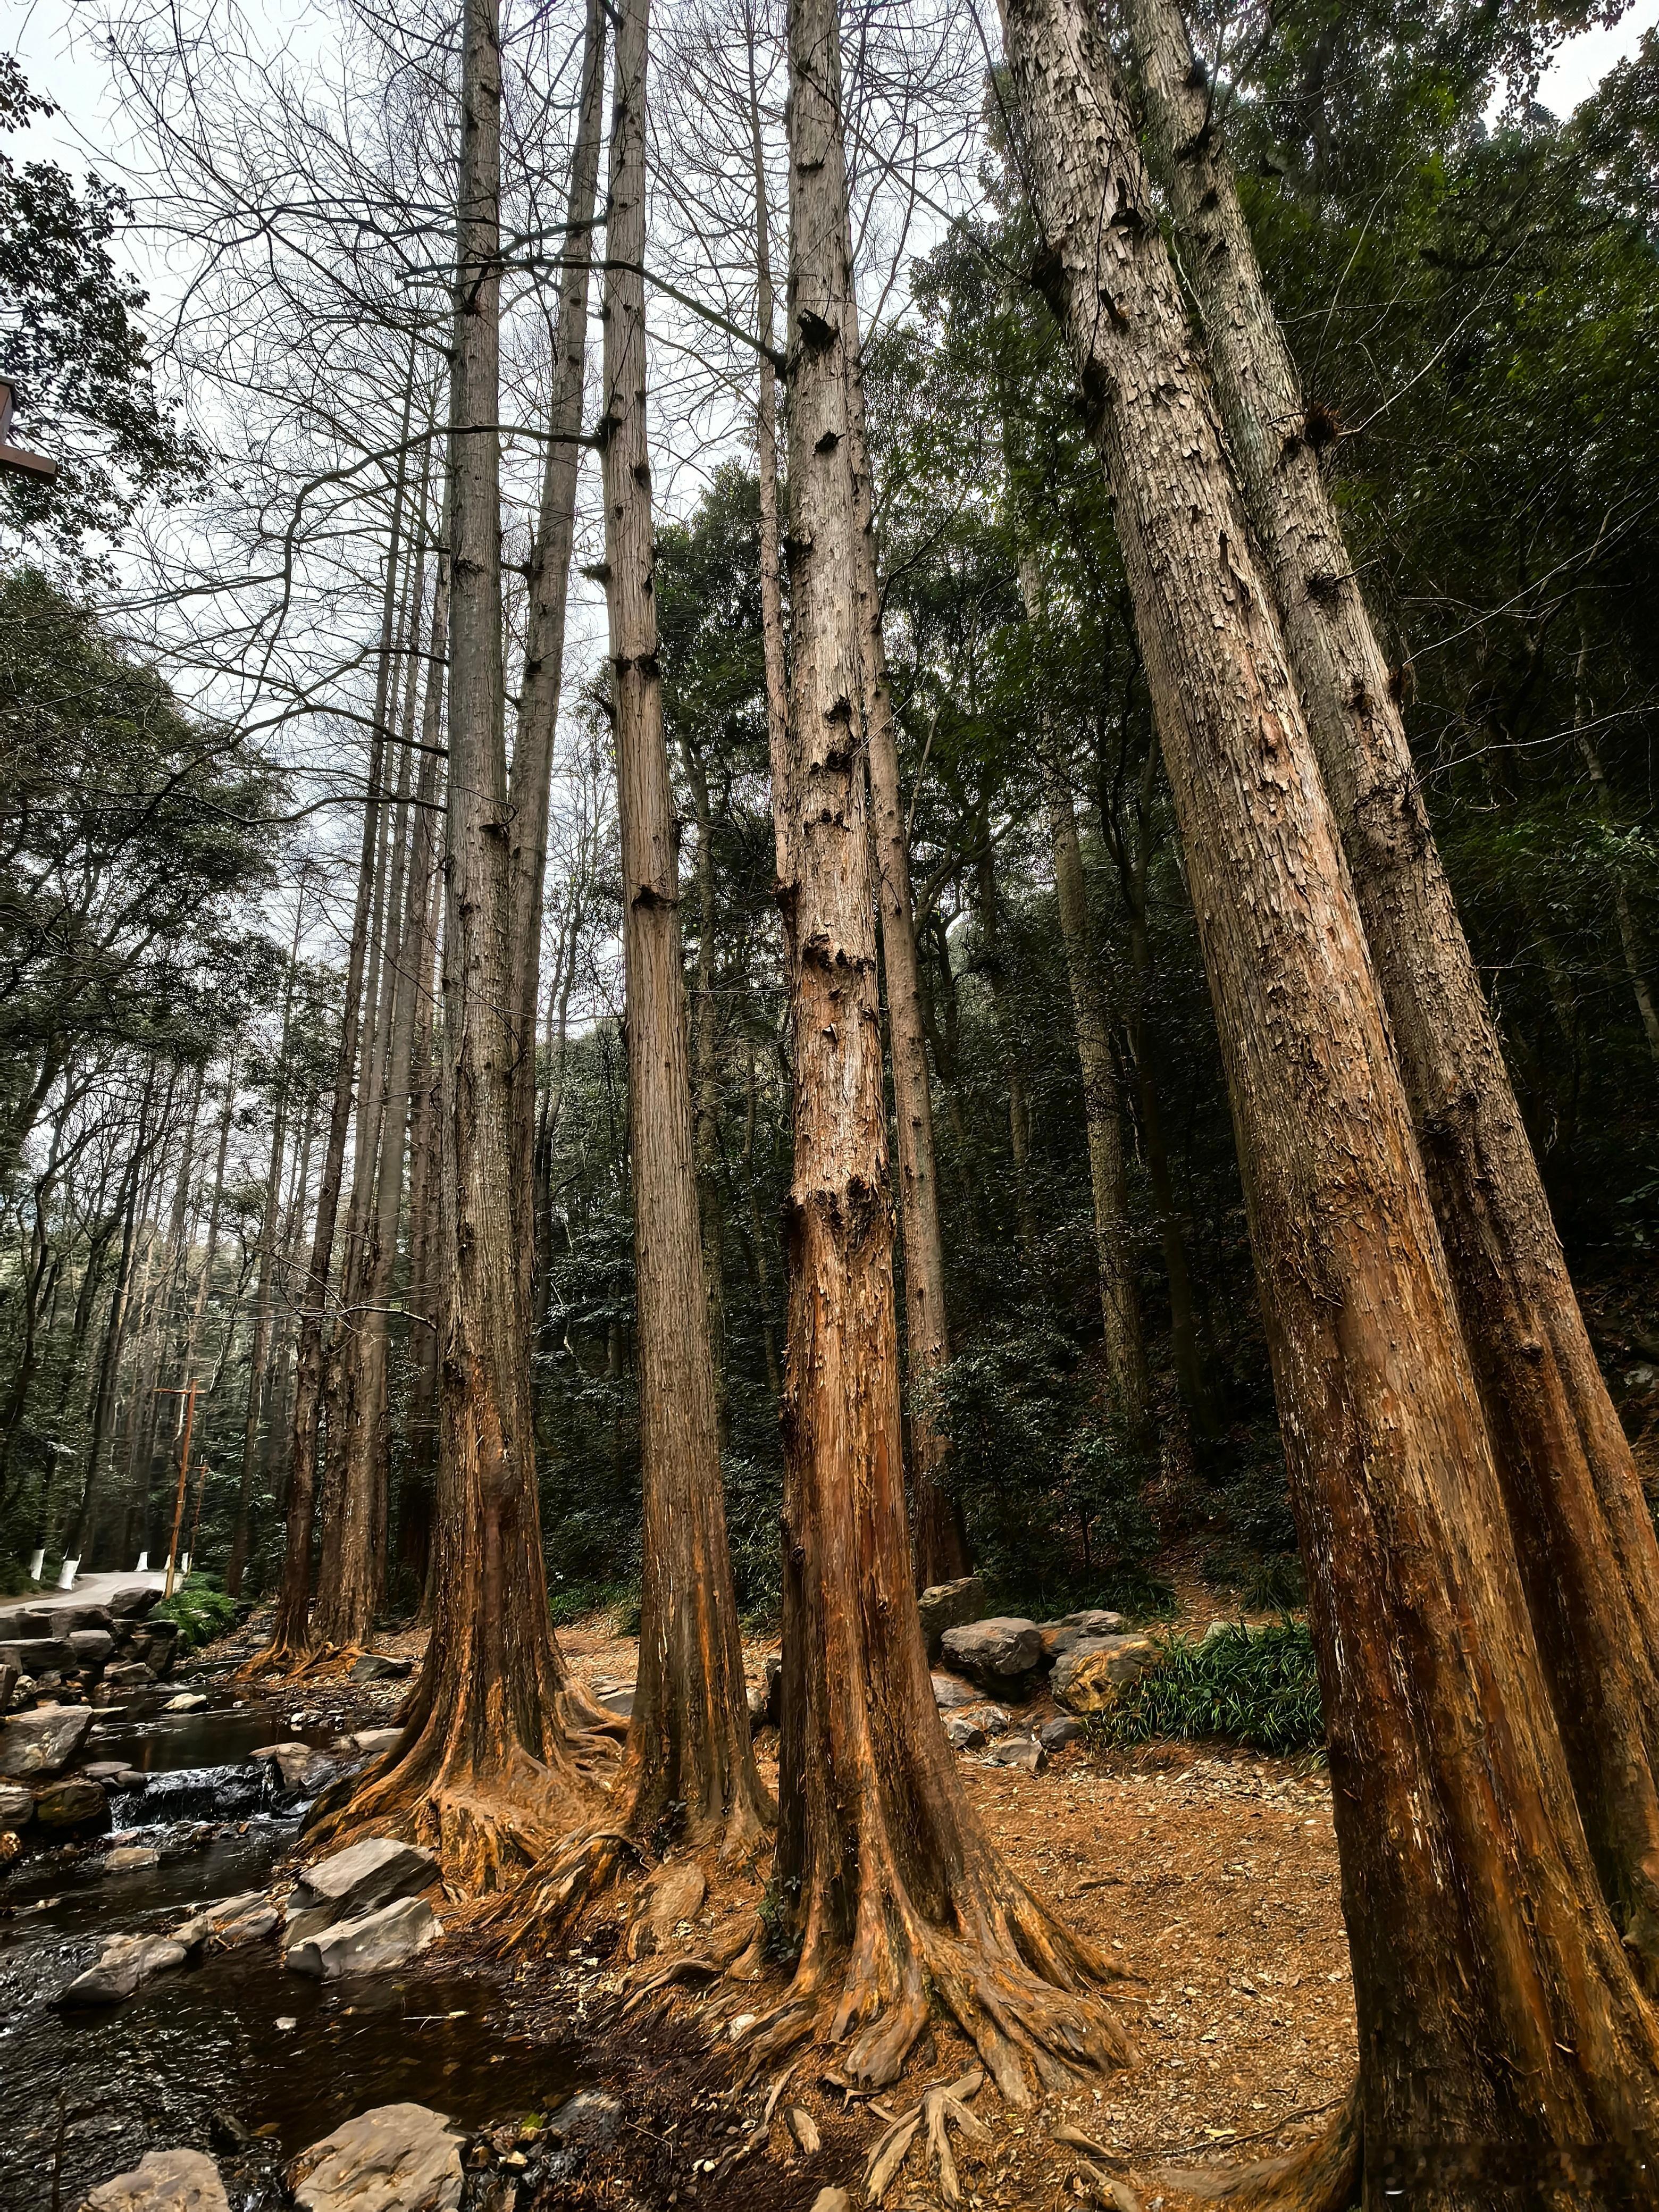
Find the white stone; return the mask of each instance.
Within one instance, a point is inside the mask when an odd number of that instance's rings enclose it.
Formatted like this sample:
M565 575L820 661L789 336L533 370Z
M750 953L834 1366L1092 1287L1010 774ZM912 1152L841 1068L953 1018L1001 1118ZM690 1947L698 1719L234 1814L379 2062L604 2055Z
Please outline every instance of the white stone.
M108 2003L122 2002L154 1977L183 1965L187 1955L182 1945L167 1938L122 1935L108 1941L97 1965L76 1978L65 1990L65 2001L79 2003Z
M80 2212L228 2212L228 2199L215 2162L204 2154L186 2148L146 2153L137 2168L98 2185L83 2201Z
M168 1700L162 1710L167 1712L188 1713L205 1709L209 1701L204 1693L185 1691L178 1694Z
M441 1927L423 1899L403 1897L362 1917L334 1923L287 1946L285 1961L289 1969L326 1981L350 1975L383 1972L422 1953L442 1933Z
M459 2136L446 2116L416 2104L393 2104L373 2109L348 2122L299 2155L289 2168L288 2179L300 2212L458 2212L463 2188Z
M427 1887L438 1875L436 1855L421 1847L386 1838L370 1838L301 1870L288 1908L286 1942L297 1943L338 1922L360 1918L381 1906Z

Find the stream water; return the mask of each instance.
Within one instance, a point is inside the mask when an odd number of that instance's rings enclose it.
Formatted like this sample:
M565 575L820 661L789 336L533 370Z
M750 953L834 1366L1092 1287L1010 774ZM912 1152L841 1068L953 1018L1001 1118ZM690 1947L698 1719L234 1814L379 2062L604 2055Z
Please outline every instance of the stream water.
M471 2127L549 2108L575 2086L568 2057L485 2029L491 1984L423 1961L389 1974L323 1984L286 1970L274 1943L252 1944L161 1977L120 2006L60 2008L59 1996L114 1933L167 1932L198 1905L264 1886L298 1834L299 1810L275 1803L255 1748L291 1737L325 1743L334 1731L323 1721L301 1725L216 1691L206 1711L167 1715L155 1696L108 1709L86 1752L90 1759L124 1759L151 1778L112 1801L113 1826L161 1850L158 1865L108 1875L94 1855L68 1863L20 1859L0 1886L0 2212L49 2212L56 2187L63 2212L74 2212L90 2186L133 2166L145 2150L186 2144L217 2156L234 2212L266 2212L283 2202L277 2176L285 2160L356 2113L387 2101L421 2101ZM229 1820L241 1831L200 1841L202 1823Z

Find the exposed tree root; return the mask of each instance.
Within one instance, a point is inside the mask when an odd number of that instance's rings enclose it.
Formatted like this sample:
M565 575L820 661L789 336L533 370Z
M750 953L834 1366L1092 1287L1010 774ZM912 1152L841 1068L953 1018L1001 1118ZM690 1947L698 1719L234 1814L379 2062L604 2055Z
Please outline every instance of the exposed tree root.
M1073 2087L1086 2072L1130 2063L1135 2053L1127 2032L1090 1985L1125 1977L1091 1944L1052 1919L1015 1878L1000 1869L997 1894L964 1876L950 1928L926 1921L894 1883L878 1904L873 1886L866 1889L850 1952L822 1940L808 1942L784 2002L757 2020L742 2042L745 2076L809 2039L837 2048L837 2078L849 2087L872 2090L895 2081L937 2002L968 2035L1006 2101L1023 2108L1032 2103L1027 2063L1047 2090Z
M276 1640L249 1658L234 1670L233 1679L239 1681L295 1678L312 1655L313 1647Z
M608 1738L573 1735L542 1760L510 1741L486 1762L447 1742L428 1722L392 1765L333 1786L319 1799L304 1832L307 1844L343 1844L368 1833L396 1835L436 1851L446 1891L453 1897L476 1897L511 1887L544 1856L578 1812L591 1812L603 1793L613 1751Z
M1171 2187L1236 2208L1237 2212L1346 2212L1359 2201L1362 2139L1357 2083L1327 2128L1314 2142L1287 2155L1229 2169L1166 2170L1159 2178Z
M947 2204L959 2204L962 2190L948 2130L954 2125L975 2140L987 2141L989 2131L971 2111L968 2103L983 2084L983 2074L976 2068L954 2082L936 2084L927 2090L919 2104L895 2119L869 2152L864 2177L866 2201L878 2205L903 2165L918 2132L925 2129L926 2160L938 2169L939 2191Z

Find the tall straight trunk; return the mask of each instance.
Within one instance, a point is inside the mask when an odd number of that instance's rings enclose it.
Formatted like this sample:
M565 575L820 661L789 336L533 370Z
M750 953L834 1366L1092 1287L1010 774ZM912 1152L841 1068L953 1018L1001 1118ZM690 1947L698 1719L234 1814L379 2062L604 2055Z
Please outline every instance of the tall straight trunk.
M1654 1986L1659 1979L1659 1548L1632 1455L1592 1351L1495 1031L1419 793L1397 699L1340 532L1289 352L1271 309L1218 131L1213 128L1180 11L1170 0L1129 0L1156 155L1178 219L1194 240L1188 264L1208 336L1216 390L1250 518L1261 545L1319 765L1337 817L1444 1243L1559 1723L1601 1882Z
M793 635L788 728L774 807L793 1046L794 1174L787 1206L791 1299L785 1401L784 1602L779 1838L773 1892L800 1956L785 2001L755 2023L744 2042L757 2064L815 2033L839 2043L838 2075L871 2087L895 2079L937 1997L974 2040L1007 2096L1026 2101L1022 2048L1048 2081L1062 2077L1054 2060L1107 2064L1124 2049L1106 2008L1086 1985L1103 1967L1093 1948L1060 1929L1001 1864L963 1795L933 1700L913 1589L903 1480L889 1175L856 585L860 518L849 453L848 349L852 270L842 115L839 27L833 0L792 0L789 14L791 236L788 317L788 481Z
M1083 0L1011 0L1005 28L1041 243L1038 274L1070 339L1091 429L1103 450L1218 1021L1304 1557L1328 1740L1361 2051L1358 2112L1366 2207L1401 2197L1428 2212L1648 2204L1659 2100L1659 2029L1604 1904L1576 1808L1436 1222L1355 899L1264 571L1186 323L1185 310L1103 34Z
M1107 1370L1115 1410L1133 1434L1144 1434L1148 1417L1148 1383L1139 1297L1134 1277L1121 1094L1091 927L1072 789L1064 765L1054 757L1050 732L1039 763L1083 1089ZM1019 556L1019 576L1025 611L1041 654L1046 643L1046 597L1036 556L1027 549Z
M499 472L501 102L500 26L496 0L465 0L462 32L461 118L447 497L451 554L444 985L443 1269L441 1459L432 1576L432 1628L421 1674L404 1711L404 1737L386 1763L319 1825L324 1833L397 1827L436 1848L449 1886L474 1893L497 1886L553 1838L594 1796L578 1758L597 1743L573 1737L566 1718L576 1705L550 1626L540 1536L526 1343L526 1285L513 1186L519 1125L514 1086L521 1075L511 935L510 817L505 757Z
M384 758L381 729L377 722L371 744L366 805L328 1124L309 1258L304 1283L295 1366L283 1565L270 1645L249 1662L248 1671L282 1671L303 1661L313 1644L310 1617L313 1537L324 1363L324 1334L346 1145L351 1118L361 1024L368 910L374 870L378 817L375 803Z
M538 526L530 558L526 644L511 777L510 952L517 1042L526 1071L517 1088L515 1176L516 1246L526 1276L525 1310L529 1314L535 1237L532 1162L535 1127L534 1051L537 1032L550 786L562 684L567 603L578 484L589 290L602 118L607 9L604 0L587 0L578 122L567 200L546 453Z
M290 1432L292 1360L294 1345L295 1288L298 1274L300 1246L306 1223L312 1154L318 1131L319 1094L313 1088L307 1096L283 1219L277 1278L279 1300L270 1358L270 1376L262 1473L283 1516L286 1511L287 1446Z
M148 1122L155 1081L153 1065L147 1073L133 1143L118 1206L122 1224L119 1253L112 1285L95 1389L90 1413L90 1435L83 1485L73 1524L65 1540L64 1558L81 1558L92 1531L99 1474L114 1413L117 1384L127 1321L143 1162L152 1138Z
M770 1814L754 1765L721 1484L715 1383L700 1234L681 931L678 835L663 722L647 417L647 339L644 289L648 0L623 0L617 29L604 290L604 404L601 426L609 623L622 853L625 1012L636 1279L643 1535L639 1668L624 1766L605 1824L648 1837L672 1804L688 1838L734 1852L756 1842Z
M224 1579L227 1595L240 1596L249 1545L249 1513L261 1415L266 1404L270 1378L268 1370L283 1171L286 1158L293 1006L304 911L303 891L296 898L294 929L283 1000L270 1154L259 1236L253 1322L250 1341L248 1387L237 1503Z
M1036 1267L1038 1233L1030 1181L1030 1115L1018 1025L1009 1002L994 849L988 820L981 821L981 837L974 870L974 902L978 927L978 959L990 992L994 1020L1007 1096L1008 1123L1017 1232L1022 1264L1029 1274Z
M846 355L848 435L856 520L855 570L868 774L877 862L882 967L885 984L896 1139L898 1214L903 1259L905 1344L912 1407L908 1425L912 1528L919 1589L967 1574L971 1562L961 1510L942 1480L948 1443L932 1411L931 1391L950 1357L945 1255L939 1203L929 1070L921 1001L906 814L901 801L896 738L884 638L855 298L848 294Z
M781 1398L782 1381L773 1315L773 1277L770 1255L776 1226L763 1222L757 1182L754 1151L757 1112L757 1065L752 1036L745 1036L745 1121L741 1162L746 1194L750 1249L769 1387L775 1402Z
M234 1119L236 1094L237 1060L234 1051L226 1064L224 1099L218 1129L214 1178L210 1204L201 1272L185 1339L182 1368L187 1377L192 1371L218 1252L229 1137Z
M729 1406L726 1379L725 1223L720 1138L720 1016L714 983L715 937L717 923L715 867L712 836L712 809L707 767L698 746L688 731L682 745L684 770L692 797L696 840L695 873L697 899L698 945L693 980L691 1020L691 1084L695 1158L709 1347L714 1375L718 1444L722 1452L729 1440Z

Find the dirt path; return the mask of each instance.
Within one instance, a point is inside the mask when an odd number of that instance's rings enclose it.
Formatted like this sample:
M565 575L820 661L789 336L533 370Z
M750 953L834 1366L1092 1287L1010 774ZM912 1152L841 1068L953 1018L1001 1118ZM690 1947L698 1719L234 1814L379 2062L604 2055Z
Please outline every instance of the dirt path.
M1312 2135L1352 2078L1354 2028L1328 1775L1316 1765L1203 1747L1165 1745L1106 1754L1068 1747L1038 1775L962 1759L966 1788L1015 1869L1134 1976L1121 1996L1139 2045L1139 2063L1100 2084L1020 2115L981 2095L989 2144L961 2146L963 2201L972 2212L1051 2212L1098 2200L1073 2191L1080 2156L1052 2136L1066 2123L1101 2145L1149 2212L1182 2212L1194 2200L1158 2182L1158 2169L1269 2155ZM752 2136L764 2082L745 2098L730 2095L731 2063L708 2044L690 2006L666 2021L616 2021L623 1984L603 1932L562 1957L538 1961L520 1978L513 2014L562 2040L580 2035L589 2059L629 2105L630 2124L556 2198L560 2207L743 2205L745 2212L809 2212L821 2187L839 2183L861 2205L863 2160L884 2122L809 2078L792 2081L789 2096L814 2115L824 2148L804 2157L775 2117L763 2148L737 2153ZM633 1681L637 1646L599 1620L560 1631L573 1673L597 1692ZM959 2073L972 2056L950 2030L939 2027L902 2086L880 2102L896 2111L928 2082ZM944 2201L915 2152L884 2201L901 2212L931 2212ZM324 1698L385 1715L404 1686L331 1684ZM416 1632L378 1639L378 1647L416 1658L424 1638ZM744 1647L750 1678L760 1680L769 1642Z

